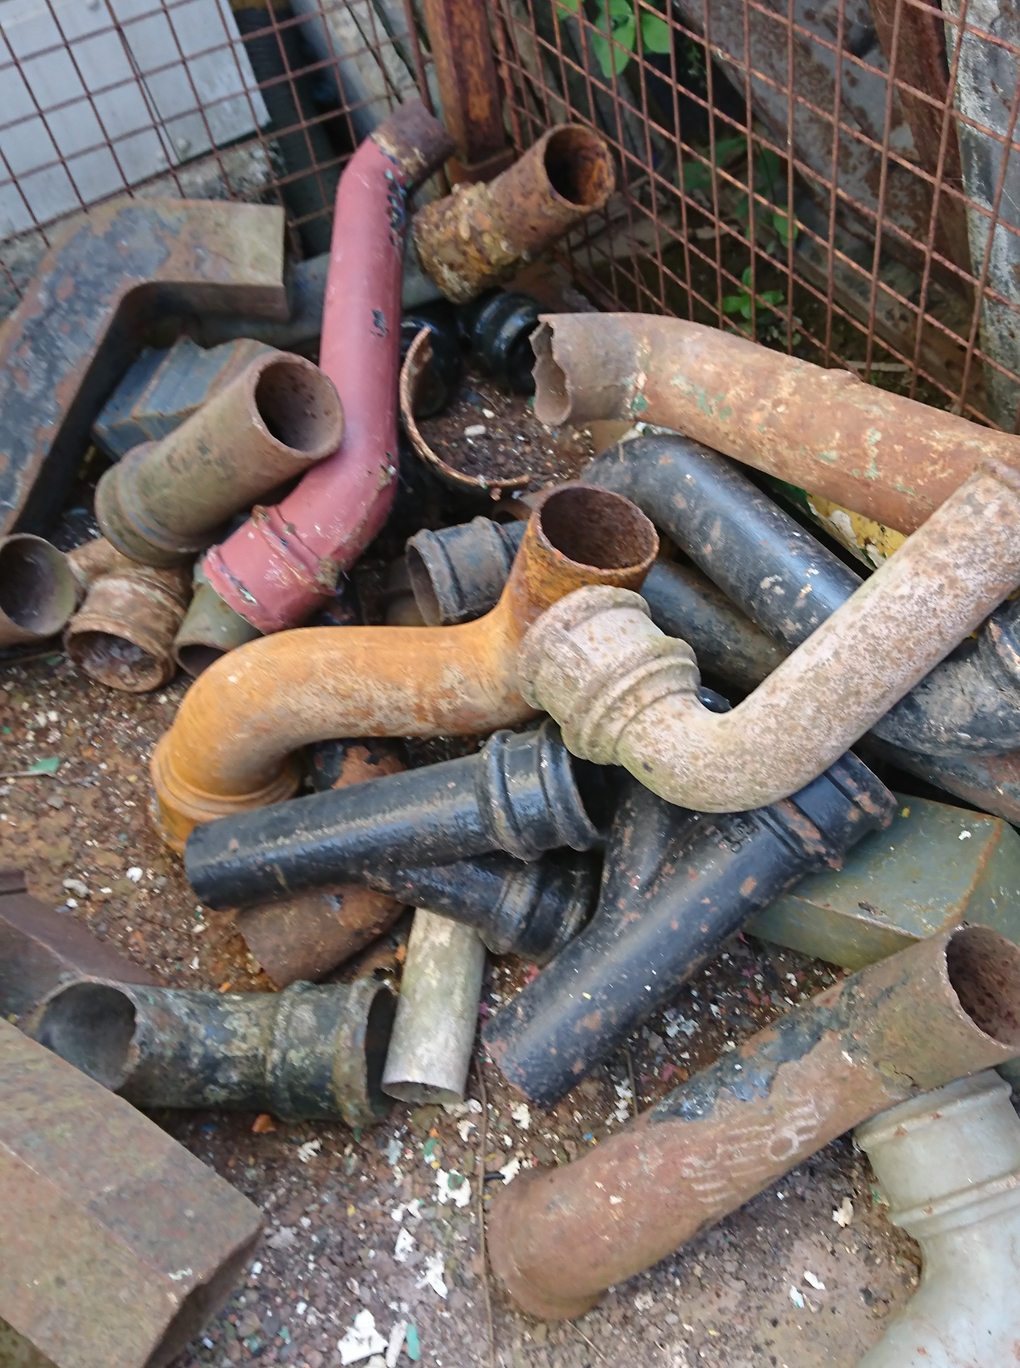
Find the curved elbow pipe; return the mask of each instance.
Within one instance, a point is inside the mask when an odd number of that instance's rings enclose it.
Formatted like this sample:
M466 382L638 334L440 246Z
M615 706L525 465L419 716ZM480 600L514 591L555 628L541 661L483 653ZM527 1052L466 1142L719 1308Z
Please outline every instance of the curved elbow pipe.
M547 1109L614 1052L648 1016L673 998L679 984L689 978L748 919L809 872L842 866L846 852L867 834L891 823L896 799L858 759L849 753L794 797L764 809L708 817L666 803L633 781L614 819L606 849L604 885L593 921L483 1029L483 1041L508 1081L533 1102Z
M621 444L594 460L582 479L630 498L763 630L794 649L859 588L863 580L721 456L686 437L644 436ZM1020 746L1020 636L1013 623L1020 623L1020 603L1003 603L979 634L979 642L938 665L873 727L873 734L889 743L930 756L976 752L1002 753Z
M731 712L709 713L697 698L699 677L695 656L686 643L665 637L648 619L646 605L636 594L604 589L585 589L556 604L529 632L522 645L518 670L523 696L561 722L565 743L574 754L604 764L621 764L666 801L703 811L728 812L764 806L801 789L852 745L1020 582L1020 477L1009 468L991 465L973 475L900 549L753 692Z
M519 1306L541 1319L573 1317L590 1310L607 1288L646 1268L722 1218L842 1133L869 1117L916 1094L1013 1058L1020 1047L1020 949L987 927L971 927L926 939L845 979L756 1034L578 1160L561 1168L532 1170L499 1193L490 1212L488 1245L493 1271Z
M1016 438L864 383L848 371L823 368L716 329L681 320L647 314L544 315L532 342L537 357L535 415L547 425L582 424L597 419L638 420L674 428L720 452L906 533L915 530L988 458L1020 466L1020 444Z
M274 632L303 621L333 590L339 572L352 563L380 529L389 513L395 491L398 464L397 409L400 333L400 302L407 194L450 155L454 143L442 126L416 102L402 106L365 139L343 172L337 194L331 257L322 324L320 366L336 386L344 411L343 438L335 452L305 474L295 489L277 506L255 508L250 519L204 558L204 570L217 594L237 613L262 632Z
M1018 1352L1017 1307L1020 1303L1020 1121L1011 1103L1009 1085L991 1071L983 1071L891 1108L858 1127L854 1137L867 1154L889 1204L888 1220L907 1231L921 1246L923 1265L919 1288L905 1309L889 1322L882 1340L860 1362L857 1368L1003 1368Z
M210 908L236 907L357 876L382 864L432 865L500 850L528 862L548 850L567 845L576 850L590 849L599 838L579 791L575 762L564 747L555 724L547 720L536 733L495 732L480 753L296 799L200 826L189 837L185 852L185 871L198 898Z
M310 628L253 641L211 665L188 690L173 725L156 747L151 764L159 825L166 841L178 851L196 824L289 798L297 788L297 773L289 757L300 746L329 737L472 735L522 723L535 714L519 693L516 675L517 651L524 632L550 604L581 585L641 586L659 544L651 523L624 498L586 486L566 484L548 492L532 516L519 555L496 609L481 619L452 628Z

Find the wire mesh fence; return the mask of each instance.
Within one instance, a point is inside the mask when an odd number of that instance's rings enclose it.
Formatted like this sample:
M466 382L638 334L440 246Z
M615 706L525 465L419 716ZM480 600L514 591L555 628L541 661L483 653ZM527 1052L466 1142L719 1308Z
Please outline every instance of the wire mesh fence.
M1020 15L997 0L745 0L487 0L510 140L521 151L553 122L581 121L601 131L618 161L618 189L606 210L560 248L574 278L604 307L667 312L737 332L822 365L845 365L869 380L1012 431L1020 431L1020 138ZM418 0L76 0L0 0L0 302L14 302L51 237L73 215L116 193L259 198L285 205L294 249L306 256L326 249L336 180L356 144L398 103L419 93L438 108L435 74Z

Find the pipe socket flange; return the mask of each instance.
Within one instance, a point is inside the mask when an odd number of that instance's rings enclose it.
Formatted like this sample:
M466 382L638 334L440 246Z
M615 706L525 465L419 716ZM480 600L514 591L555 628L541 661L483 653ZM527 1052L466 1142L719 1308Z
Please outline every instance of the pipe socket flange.
M501 731L492 736L481 753L476 789L482 824L491 838L493 848L503 850L523 861L536 860L544 851L566 845L578 851L592 848L599 834L585 812L573 770L571 758L561 739L559 727L551 720L544 723L537 733Z
M601 765L616 764L620 741L629 723L646 708L667 697L685 694L697 699L700 677L694 652L684 641L663 637L650 621L648 606L639 595L628 590L596 586L574 591L547 610L525 635L518 658L518 678L522 696L533 706L543 708L560 719L565 744L572 753Z

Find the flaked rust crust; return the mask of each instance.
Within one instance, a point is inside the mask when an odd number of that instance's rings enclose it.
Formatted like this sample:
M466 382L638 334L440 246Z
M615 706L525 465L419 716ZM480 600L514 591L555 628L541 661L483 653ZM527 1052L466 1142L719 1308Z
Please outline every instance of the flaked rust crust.
M450 466L435 453L422 436L415 417L415 407L422 381L427 373L432 360L430 329L426 327L421 330L407 352L400 374L399 397L402 422L414 449L442 480L455 487L489 491L496 497L500 492L526 486L532 478L529 474L498 480L488 480L483 476L470 476Z
M956 1078L1009 1060L1020 1047L1020 950L991 929L976 926L925 940L841 982L754 1036L579 1160L563 1168L534 1171L497 1195L490 1214L489 1249L494 1271L516 1303L542 1319L578 1316L595 1304L608 1286L624 1281L722 1218L840 1134L892 1104Z
M403 904L396 899L361 885L340 883L329 887L307 891L240 912L235 925L257 961L276 986L282 988L301 979L316 981L361 950L389 928L403 911ZM364 745L348 747L334 788L343 788L385 775L397 774L405 768L394 751L372 752Z
M172 727L158 743L151 762L157 821L164 839L178 851L197 822L279 801L294 794L299 778L289 757L299 746L330 737L472 735L522 723L536 713L520 695L516 678L517 650L526 628L550 605L574 589L590 584L640 588L659 546L651 522L625 498L575 483L546 491L532 517L503 595L493 612L470 623L440 628L386 627L309 628L255 640L218 660L198 678L186 695Z
M111 688L132 693L148 692L169 682L178 669L171 650L185 614L192 590L191 567L161 569L135 564L102 539L96 539L82 559L85 565L94 569L105 557L109 567L91 579L82 605L66 627L64 642L68 657L86 674Z
M186 200L122 200L90 210L88 217L47 253L18 309L0 333L0 529L43 530L59 509L88 444L90 425L111 390L141 346L145 328L156 315L170 313L232 313L284 320L289 312L283 279L284 213L279 207Z
M1020 439L878 388L841 369L825 369L724 332L686 321L638 314L545 315L532 340L537 355L535 414L545 424L583 424L595 419L632 419L669 426L731 457L906 533L915 530L989 457L1020 470Z
M616 183L613 163L607 147L597 133L579 125L559 125L547 131L514 165L487 184L457 185L450 197L427 204L416 214L412 224L413 240L423 267L446 296L455 302L466 302L538 256L590 214L603 208Z

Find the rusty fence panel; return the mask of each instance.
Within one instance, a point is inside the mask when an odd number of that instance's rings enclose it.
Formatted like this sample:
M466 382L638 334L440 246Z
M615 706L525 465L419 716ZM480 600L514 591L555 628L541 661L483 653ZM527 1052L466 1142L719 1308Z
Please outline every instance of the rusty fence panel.
M1001 0L639 0L91 0L5 0L0 7L0 317L14 306L43 251L76 215L117 194L211 196L283 203L296 255L310 256L327 248L336 180L358 142L399 103L420 93L459 136L455 178L474 166L483 178L502 163L498 102L512 149L522 151L553 123L573 119L604 134L617 160L618 190L607 207L559 250L570 273L603 307L671 313L747 334L764 343L1013 432L1020 430L1020 132L1020 18ZM488 12L493 65L477 57L487 47L477 19ZM455 51L472 34L472 61Z
M800 0L492 0L499 67L515 144L528 145L552 120L576 119L599 127L618 159L619 190L604 215L573 236L562 255L572 274L605 308L665 312L730 329L821 364L848 366L866 380L1015 432L1020 426L1017 334L1020 323L1020 136L1020 18L1001 0L834 0L816 5Z

